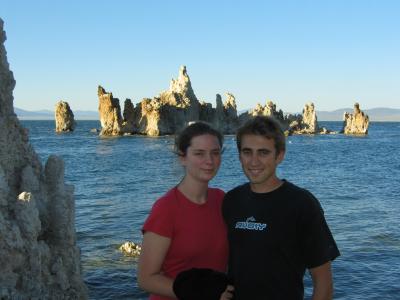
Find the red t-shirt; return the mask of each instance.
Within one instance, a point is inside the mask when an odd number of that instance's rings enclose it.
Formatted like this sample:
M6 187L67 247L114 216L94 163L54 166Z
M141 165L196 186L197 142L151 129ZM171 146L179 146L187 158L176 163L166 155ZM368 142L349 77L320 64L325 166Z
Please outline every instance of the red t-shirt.
M209 268L223 272L226 271L228 256L228 246L226 228L221 211L221 207L224 193L221 189L209 188L207 202L201 205L194 203L188 199L175 187L155 202L149 215L143 226L143 232L149 231L171 239L171 243L162 266L162 271L167 277L174 278L180 272L192 268ZM150 299L154 300L169 299L172 298L151 295Z

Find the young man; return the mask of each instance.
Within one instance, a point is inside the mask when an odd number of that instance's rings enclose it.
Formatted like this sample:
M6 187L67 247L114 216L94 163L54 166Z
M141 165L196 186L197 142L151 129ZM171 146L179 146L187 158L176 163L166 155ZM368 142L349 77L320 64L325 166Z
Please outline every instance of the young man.
M227 225L230 252L229 263L229 273L235 288L235 300L284 299L284 300L303 299L304 295L303 277L306 269L310 271L313 282L313 299L331 299L333 294L333 286L330 262L340 255L337 247L323 215L323 211L317 199L308 191L277 177L276 168L283 159L285 152L285 137L277 121L269 117L258 116L248 121L237 133L237 145L243 170L250 182L237 187L226 194L222 208L225 221Z

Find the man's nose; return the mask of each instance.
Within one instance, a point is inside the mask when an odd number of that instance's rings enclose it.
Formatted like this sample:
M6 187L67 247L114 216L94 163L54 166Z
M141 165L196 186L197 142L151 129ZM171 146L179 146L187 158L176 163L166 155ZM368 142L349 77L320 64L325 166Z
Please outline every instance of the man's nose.
M253 153L250 158L250 163L251 165L255 165L259 163L259 158L257 153Z

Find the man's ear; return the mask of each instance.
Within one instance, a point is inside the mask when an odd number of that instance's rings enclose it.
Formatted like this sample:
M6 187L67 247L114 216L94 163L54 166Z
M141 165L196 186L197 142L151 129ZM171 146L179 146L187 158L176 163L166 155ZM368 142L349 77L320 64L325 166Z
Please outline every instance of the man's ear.
M281 150L278 154L276 158L277 163L279 164L283 161L285 154L285 150Z

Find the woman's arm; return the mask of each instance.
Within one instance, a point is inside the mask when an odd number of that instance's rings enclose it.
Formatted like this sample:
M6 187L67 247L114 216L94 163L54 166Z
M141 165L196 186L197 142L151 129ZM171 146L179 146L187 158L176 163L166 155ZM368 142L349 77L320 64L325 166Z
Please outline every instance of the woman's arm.
M173 279L164 276L161 272L161 268L172 239L164 237L152 232L145 232L143 239L141 253L139 260L138 271L138 283L140 287L150 293L168 297L176 298L172 288L173 283Z

